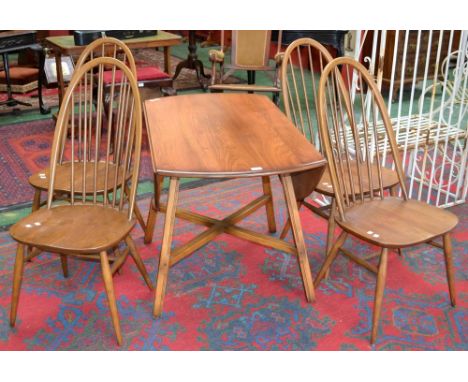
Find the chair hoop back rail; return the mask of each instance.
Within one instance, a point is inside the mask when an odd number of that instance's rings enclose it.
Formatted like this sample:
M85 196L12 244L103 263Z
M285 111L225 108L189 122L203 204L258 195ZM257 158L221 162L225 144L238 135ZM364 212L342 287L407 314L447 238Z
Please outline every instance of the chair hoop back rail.
M295 125L316 147L320 147L320 140L316 139L318 132L318 121L312 113L317 110L318 79L314 77L314 70L318 69L321 74L324 68L333 58L325 47L316 41L310 38L301 38L294 41L289 45L284 53L281 71L281 77L282 95L285 112L288 117Z
M374 185L373 189L377 192L379 198L384 199L384 182L382 174L382 167L394 166L404 201L408 199L403 168L393 129L384 101L374 80L363 65L350 58L342 57L333 61L335 65L328 65L322 74L319 92L320 101L319 108L319 114L321 130L326 156L330 155L329 167L333 167L330 173L335 193L337 205L341 220L345 220L344 209L350 207L355 203L363 202L369 198L373 200L376 192L369 192L368 185ZM354 76L357 77L357 86L361 89L360 94L353 102L347 85L351 85ZM384 141L388 142L390 153L385 160L391 164L384 162L383 153L377 149ZM382 121L386 131L377 131L378 121ZM372 171L372 163L377 163L377 172ZM343 181L344 177L351 179L350 183ZM360 110L355 110L359 103ZM341 176L335 177L338 172Z
M70 175L69 179L70 201L73 206L77 200L83 203L88 202L87 195L91 193L93 204L98 203L97 196L103 190L112 190L112 196L102 197L103 206L110 205L114 208L123 209L125 197L117 198L118 190L129 176L131 184L128 199L128 219L132 218L135 200L141 150L141 104L134 74L125 63L110 57L100 57L81 66L67 89L58 118L51 155L49 187L47 207L51 209L53 198L57 165L62 163L63 141L69 129L71 133L70 156ZM102 94L104 85L103 76L105 65L112 65L113 74L117 69L123 72L119 85L118 106L114 113L112 112L113 103L108 104L107 134L104 138L103 127L104 106ZM75 182L75 175L78 171L78 164L83 173L80 188ZM116 145L111 152L111 138L114 134ZM112 99L116 83L114 75L111 88ZM93 169L90 180L86 169L87 165ZM102 190L98 185L102 181L102 170L104 174L104 185ZM95 92L94 81L97 81L97 100L94 100ZM97 80L94 75L94 69L98 69ZM96 104L96 113L92 113L94 104ZM117 120L113 123L114 114ZM98 175L101 177L98 183Z
M109 57L118 59L128 67L135 78L137 77L136 65L132 53L125 43L115 38L105 37L94 41L87 46L80 55L76 63L74 75L78 73L79 69L87 62L98 57ZM64 134L61 142L60 163L62 167L57 170L57 179L54 186L54 190L57 191L53 198L64 195L67 199L71 191L67 180L62 178L67 176L69 170L70 164L64 157L64 152L67 148L67 134ZM35 194L32 206L33 212L40 208L47 201L41 202L41 191L47 190L49 173L47 168L32 175L29 179L30 184L35 188ZM117 78L121 75L114 65L111 70L105 72L111 80L105 81L105 89L100 96L105 100L106 105L100 109L105 111L107 118L113 118L106 113L110 112L109 100L114 100L118 93L118 86L114 85L119 82ZM140 225L145 229L145 222L137 205L135 203L135 214ZM94 102L97 108L97 94L95 93ZM102 186L98 193L104 193ZM97 80L89 80L94 81L94 85L97 86ZM87 174L88 177L93 174Z

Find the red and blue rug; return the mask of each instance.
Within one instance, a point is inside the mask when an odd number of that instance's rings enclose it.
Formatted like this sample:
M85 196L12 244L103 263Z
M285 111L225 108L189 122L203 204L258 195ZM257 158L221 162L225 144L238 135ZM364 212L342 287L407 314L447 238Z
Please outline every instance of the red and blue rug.
M369 343L375 282L375 276L342 257L333 265L329 279L321 283L315 303L306 303L296 259L290 255L249 243L227 235L222 235L171 269L162 318L152 318L153 293L148 290L131 260L126 263L121 274L114 278L124 342L120 349L145 350L450 350L468 350L468 206L464 205L451 208L460 218L460 223L453 235L453 246L458 304L456 308L450 307L442 253L437 249L423 245L405 250L402 258L392 252L389 259L388 275L377 343L372 348ZM26 266L16 328L11 329L8 324L12 274L16 245L6 232L0 232L0 350L117 350L105 293L98 264L70 259L70 278L63 279L59 258L45 253ZM224 217L261 193L260 179L225 181L181 192L178 203L182 206L217 218ZM315 276L322 263L326 230L325 221L303 210L301 214L312 271ZM156 275L163 220L159 217L153 244L143 245L143 232L138 226L132 233L153 280ZM175 230L174 245L185 242L204 228L178 220ZM275 211L278 228L285 222L285 211L279 183L274 180ZM262 208L241 224L264 233L267 229L265 214ZM364 254L373 250L351 240L347 245L356 253ZM143 210L147 211L149 201L149 197L139 201Z
M50 155L53 138L55 123L52 119L48 119L3 126L0 126L0 209L20 204L31 203L34 192L33 188L29 185L28 180L30 175L49 165ZM148 144L148 140L143 138L142 156L142 160L140 168L140 180L152 179L153 175Z

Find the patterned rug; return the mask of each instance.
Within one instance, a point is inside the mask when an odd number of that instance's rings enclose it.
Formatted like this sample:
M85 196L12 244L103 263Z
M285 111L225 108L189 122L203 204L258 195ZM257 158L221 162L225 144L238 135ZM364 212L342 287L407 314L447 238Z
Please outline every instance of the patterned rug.
M18 105L13 108L5 105L0 106L0 119L2 115L11 114L13 109L21 111L22 110L39 110L38 89L31 91L27 93L21 94L14 93L12 98L25 102L29 103L33 106L24 106ZM45 105L50 108L58 106L58 89L43 89L43 100ZM0 101L3 101L7 99L7 94L4 92L0 92Z
M468 350L468 208L465 204L452 209L460 218L460 223L453 235L453 246L458 304L455 309L450 306L441 251L424 245L404 250L403 257L390 253L387 282L377 343L373 348L369 344L375 277L341 256L332 267L330 277L317 291L317 302L310 304L306 302L296 259L290 255L223 235L175 266L170 271L163 313L160 319L152 319L153 294L147 289L132 262L126 263L121 274L114 278L124 342L121 349L146 350ZM63 279L58 258L45 253L26 266L16 329L10 329L8 322L12 272L16 245L5 231L0 236L0 350L117 350L101 276L98 264L70 259L70 278ZM181 192L178 205L218 218L225 216L262 192L260 179L232 180ZM312 272L316 274L322 262L326 226L324 221L307 211L301 213ZM144 246L142 232L137 226L132 234L153 280L156 274L163 219L159 218L153 244ZM177 220L174 237L175 245L186 242L203 228ZM275 178L273 185L277 225L281 227L286 217L279 183ZM266 214L262 208L241 225L266 233ZM356 253L365 254L373 249L351 241L346 244ZM149 197L139 202L142 209L147 212Z
M35 121L4 126L0 127L0 209L17 204L31 203L34 191L28 182L29 175L49 165L51 147L53 138L55 124L52 119ZM152 179L153 175L148 144L148 140L144 136L142 150L142 161L140 171L140 180Z

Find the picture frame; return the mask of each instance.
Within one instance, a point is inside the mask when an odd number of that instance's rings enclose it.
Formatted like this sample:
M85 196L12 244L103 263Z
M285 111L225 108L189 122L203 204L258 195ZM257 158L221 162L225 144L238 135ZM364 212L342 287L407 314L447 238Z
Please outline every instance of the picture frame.
M44 67L44 71L46 79L47 85L57 84L57 75L56 62L55 57L49 57L45 59ZM62 56L61 59L63 78L65 83L70 81L74 71L74 64L71 56Z

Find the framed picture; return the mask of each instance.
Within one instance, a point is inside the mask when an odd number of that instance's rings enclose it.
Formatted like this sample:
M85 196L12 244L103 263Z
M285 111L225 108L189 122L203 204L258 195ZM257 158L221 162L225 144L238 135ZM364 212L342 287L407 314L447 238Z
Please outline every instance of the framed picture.
M56 84L57 82L57 71L55 57L50 57L45 59L44 70L46 77L47 85ZM70 81L74 71L74 64L71 56L62 56L61 59L62 70L64 81L65 83Z

